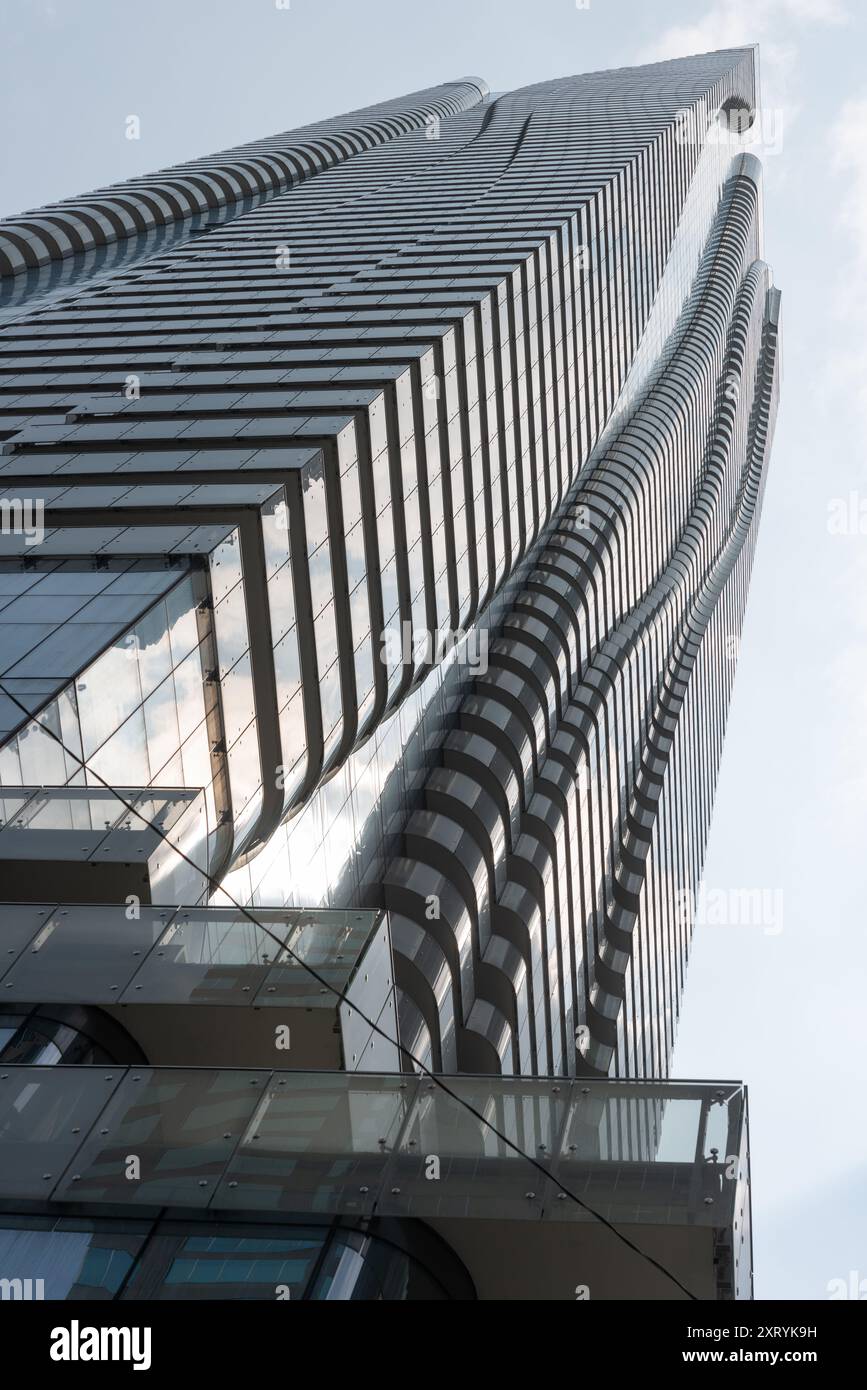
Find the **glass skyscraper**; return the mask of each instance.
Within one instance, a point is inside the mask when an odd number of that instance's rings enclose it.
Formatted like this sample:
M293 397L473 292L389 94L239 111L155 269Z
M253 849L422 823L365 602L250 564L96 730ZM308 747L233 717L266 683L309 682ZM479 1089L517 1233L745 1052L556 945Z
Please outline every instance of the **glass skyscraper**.
M749 1297L750 1253L746 1094L741 1084L667 1081L779 391L779 297L761 255L761 168L736 135L757 109L756 51L739 49L491 94L479 78L462 79L0 222L0 872L0 1277L18 1298L39 1278L51 1298L573 1298L586 1284L592 1297ZM600 1214L651 1257L617 1245Z

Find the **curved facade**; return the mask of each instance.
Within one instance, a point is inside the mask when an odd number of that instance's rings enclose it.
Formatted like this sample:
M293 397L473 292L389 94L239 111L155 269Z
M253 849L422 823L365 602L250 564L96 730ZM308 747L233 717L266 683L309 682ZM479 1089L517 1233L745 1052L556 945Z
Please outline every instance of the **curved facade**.
M736 160L693 289L659 375L608 446L597 450L491 647L489 669L459 706L458 728L445 739L442 764L425 781L425 808L412 815L406 830L407 853L390 864L386 879L396 948L411 960L423 949L428 895L448 904L441 923L442 952L426 951L425 1021L442 1067L571 1073L581 1063L607 1074L656 1075L665 1071L677 1009L677 972L658 969L659 961L685 963L689 923L679 918L680 904L697 891L732 674L731 647L739 634L774 412L778 298L757 255L759 172L754 158ZM474 1010L489 1051L475 1049L460 1029ZM650 884L671 863L667 896L654 899ZM667 802L688 796L692 814L687 824ZM679 770L683 758L703 766L700 779Z
M739 49L549 82L493 97L480 79L463 79L0 222L0 852L12 901L1 907L0 1005L9 1073L56 1064L202 1069L191 1095L246 1067L285 1067L379 1073L412 1070L412 1056L436 1071L630 1085L667 1076L690 937L757 532L777 400L779 297L762 254L760 167L728 129L756 107L754 50ZM669 1101L631 1096L629 1161L653 1163ZM384 1269L396 1294L429 1276L374 1242L354 1271ZM743 1246L746 1178L728 1204ZM716 1100L701 1094L700 1148ZM492 1266L477 1287L499 1288ZM17 1110L7 1132L23 1143Z
M264 198L293 187L331 167L408 132L448 118L479 103L489 90L481 80L469 77L236 148L117 184L0 222L0 274L9 275L86 253L115 242L132 242L155 229L203 219L215 220L238 204L247 208Z

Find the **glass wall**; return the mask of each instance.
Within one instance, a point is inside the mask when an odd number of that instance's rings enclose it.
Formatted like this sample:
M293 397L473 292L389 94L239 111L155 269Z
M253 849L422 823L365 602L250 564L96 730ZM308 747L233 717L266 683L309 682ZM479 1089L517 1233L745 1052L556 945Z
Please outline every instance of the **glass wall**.
M123 1299L157 1301L246 1300L385 1301L440 1300L466 1292L459 1264L444 1248L437 1251L436 1272L393 1243L341 1225L284 1224L263 1226L204 1222L20 1218L0 1215L0 1280L6 1280L4 1299L41 1298L66 1301Z

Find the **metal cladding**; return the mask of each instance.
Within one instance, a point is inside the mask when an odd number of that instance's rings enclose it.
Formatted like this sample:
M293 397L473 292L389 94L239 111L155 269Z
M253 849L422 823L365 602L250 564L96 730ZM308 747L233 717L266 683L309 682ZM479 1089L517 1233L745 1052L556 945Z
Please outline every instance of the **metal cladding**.
M251 203L294 186L339 163L405 133L470 108L488 95L487 85L471 77L431 89L190 162L147 176L136 178L0 222L0 274L11 275L119 241L128 241L154 229L231 209L234 205Z
M671 1052L778 399L778 296L762 258L759 164L721 135L720 115L756 106L754 50L732 49L688 59L552 81L493 98L479 79L464 79L1 222L0 424L0 580L0 788L109 786L199 791L195 862L214 888L252 906L388 909L402 1042L438 1071L664 1077Z

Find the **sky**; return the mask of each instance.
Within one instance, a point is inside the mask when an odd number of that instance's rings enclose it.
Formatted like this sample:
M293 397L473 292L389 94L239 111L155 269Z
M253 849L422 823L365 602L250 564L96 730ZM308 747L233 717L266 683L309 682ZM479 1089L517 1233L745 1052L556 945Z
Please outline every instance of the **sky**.
M482 76L495 92L559 76L757 42L761 45L762 103L757 151L764 163L765 256L783 293L782 397L706 863L706 900L734 904L750 889L773 907L753 925L697 924L672 1074L682 1078L743 1079L749 1084L756 1289L758 1298L826 1299L843 1284L867 1299L867 1106L864 1102L867 957L864 898L867 780L867 150L867 9L862 0L589 0L439 0L433 5L390 0L151 0L142 7L103 0L3 0L6 40L0 56L0 107L6 139L0 158L0 217L460 76ZM140 117L140 140L125 138L129 115Z

